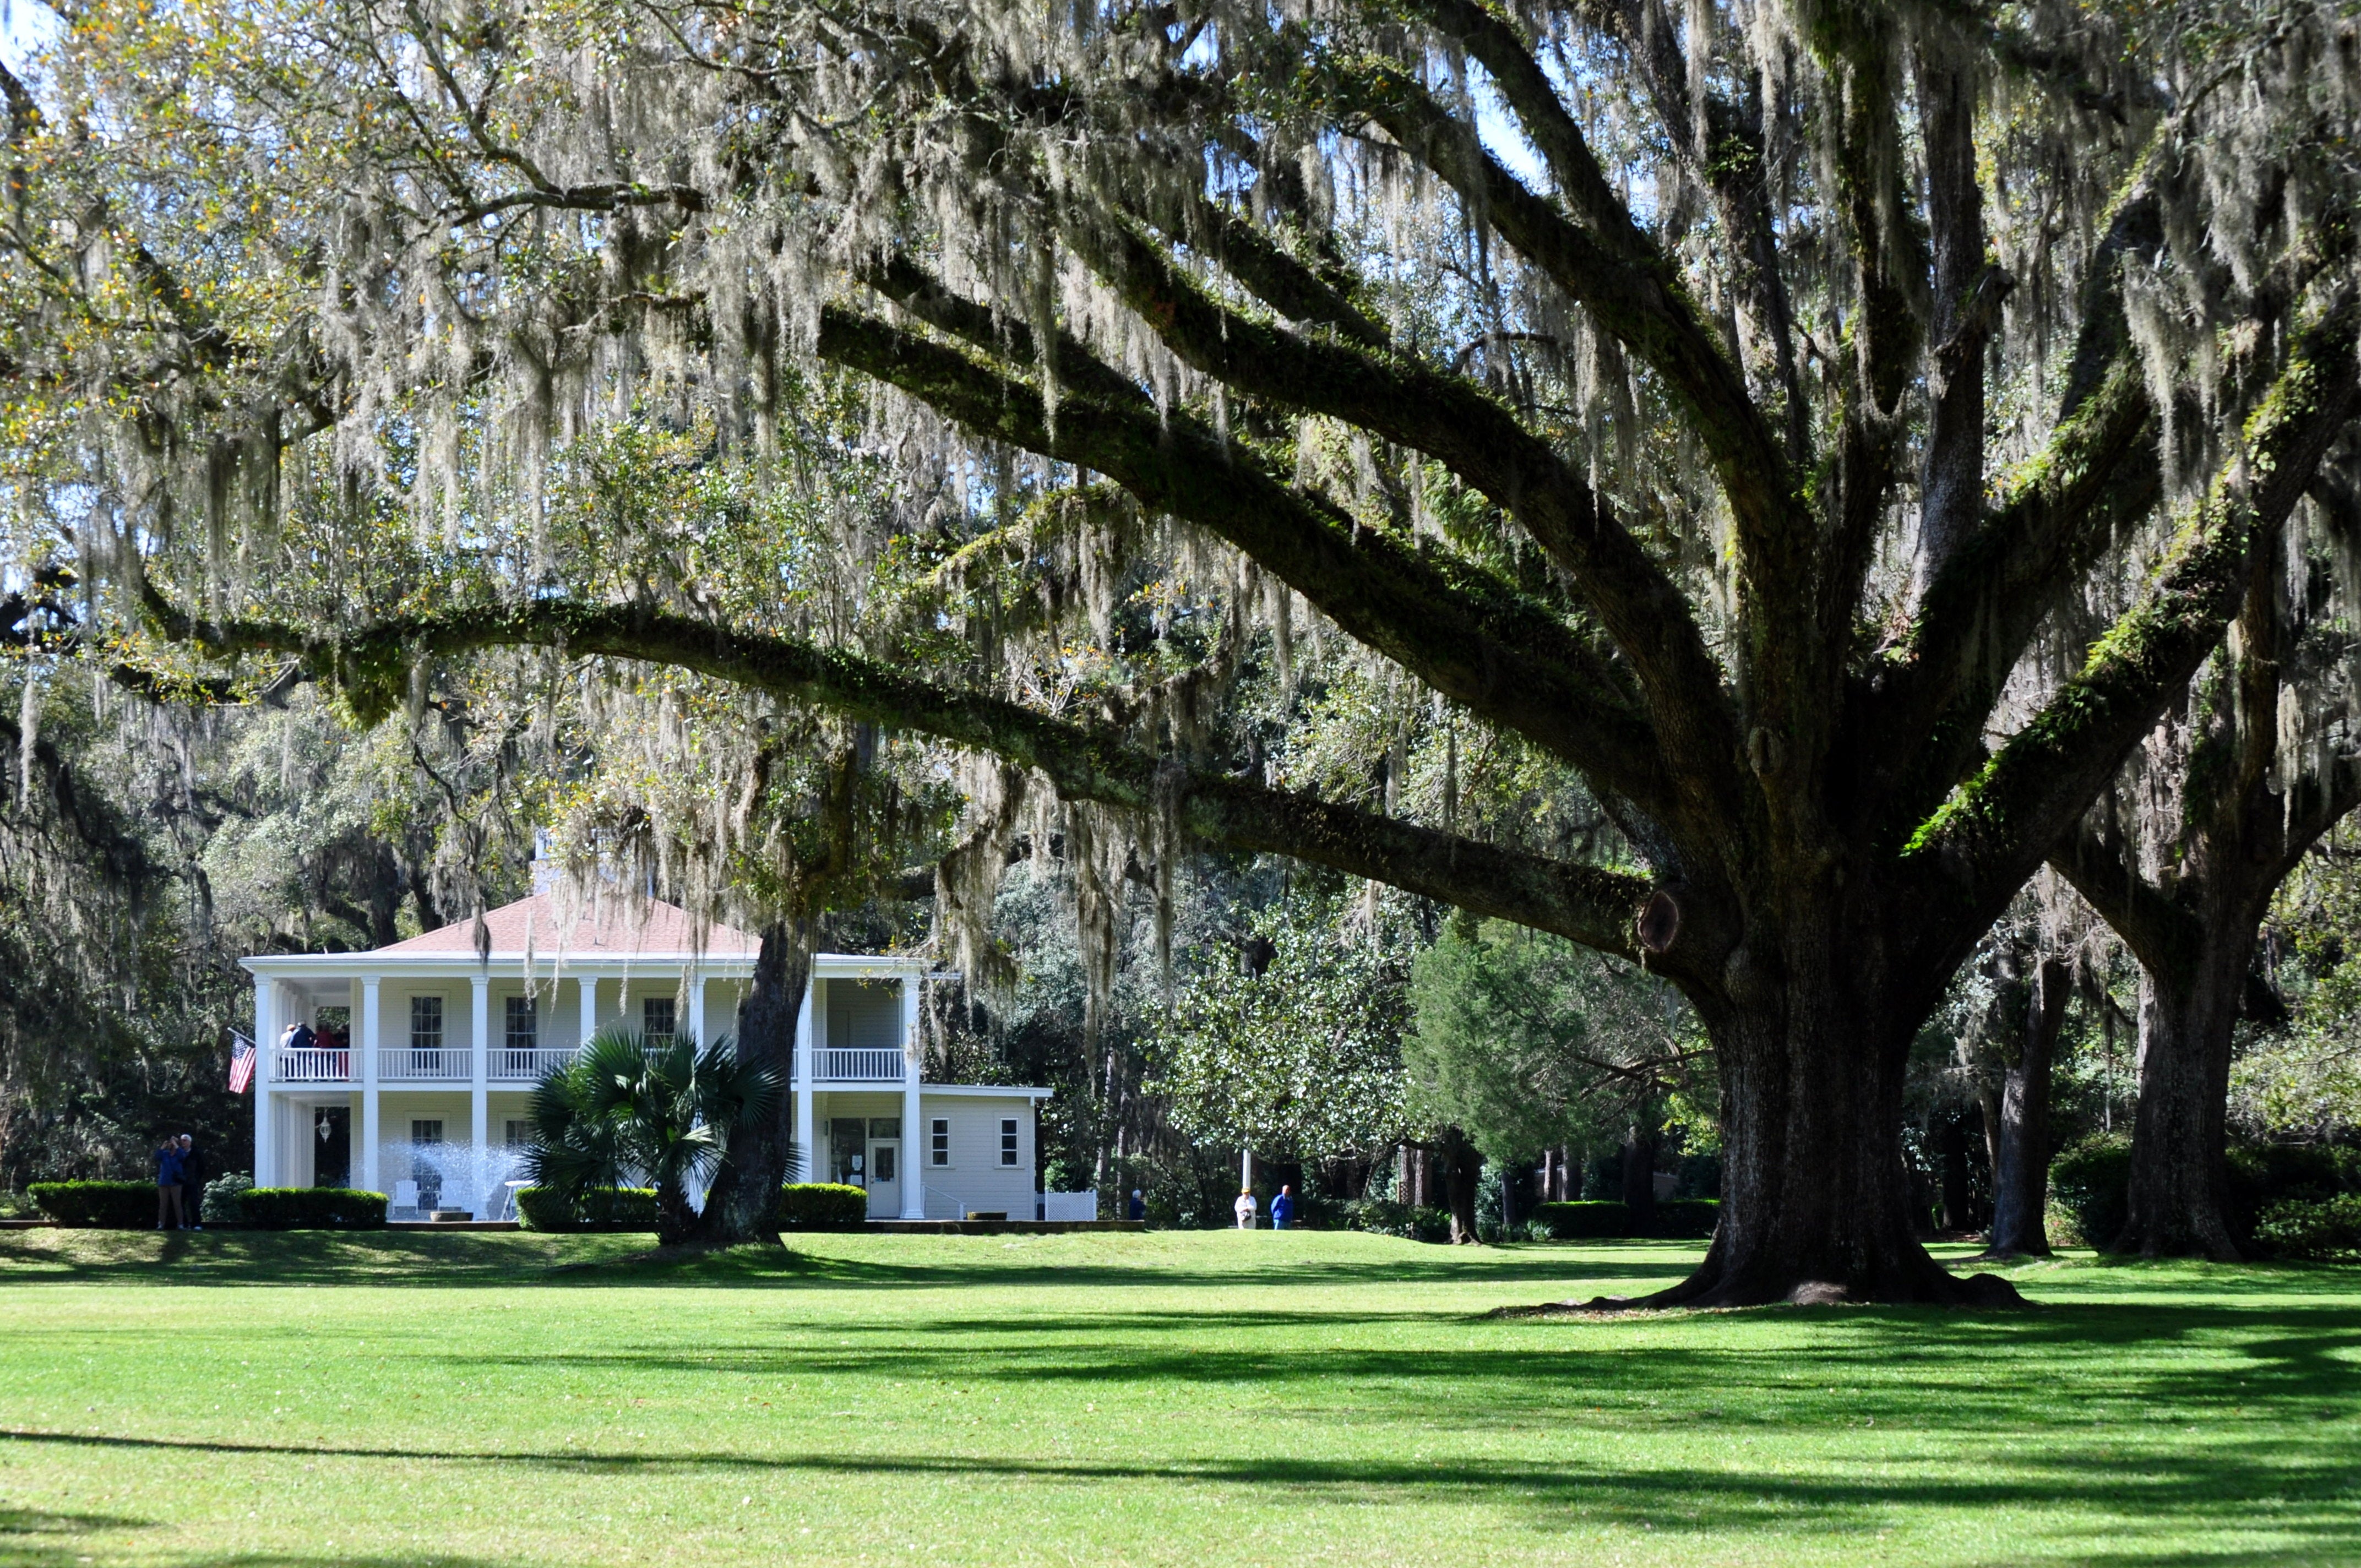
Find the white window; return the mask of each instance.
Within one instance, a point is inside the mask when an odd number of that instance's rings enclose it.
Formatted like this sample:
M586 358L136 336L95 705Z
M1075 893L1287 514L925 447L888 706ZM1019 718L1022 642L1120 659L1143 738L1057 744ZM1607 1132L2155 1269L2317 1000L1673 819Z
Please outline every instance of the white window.
M505 998L505 1047L511 1051L532 1051L537 1046L537 1005L534 997L520 995Z
M444 1044L444 1017L443 998L438 995L415 995L411 998L411 1047L413 1052L439 1051Z
M950 1164L950 1121L946 1118L935 1118L930 1121L930 1139L929 1158L931 1166L946 1168Z
M672 1044L675 1034L675 999L671 997L648 997L642 1002L642 1041L649 1046L666 1046Z
M415 1145L440 1145L444 1140L444 1122L440 1119L413 1119L411 1124L412 1133L411 1142Z
M1016 1167L1019 1157L1018 1124L1016 1118L1003 1118L1000 1124L1000 1164L1005 1167Z
M508 1118L505 1122L505 1146L510 1148L521 1148L530 1146L533 1141L532 1122L528 1119Z

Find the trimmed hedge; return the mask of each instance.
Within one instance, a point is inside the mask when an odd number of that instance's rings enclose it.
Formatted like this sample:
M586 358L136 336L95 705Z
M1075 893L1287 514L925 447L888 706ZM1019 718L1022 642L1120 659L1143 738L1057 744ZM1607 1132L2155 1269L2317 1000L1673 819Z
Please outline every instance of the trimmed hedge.
M1529 1221L1528 1233L1536 1227L1553 1240L1647 1238L1657 1239L1699 1239L1711 1237L1719 1219L1719 1201L1709 1199L1660 1200L1644 1225L1636 1225L1628 1205L1617 1201L1554 1201L1537 1205Z
M255 1184L246 1173L235 1172L219 1178L204 1186L200 1204L202 1220L205 1224L237 1225L244 1223L243 1200L245 1193L252 1190Z
M2087 1137L2059 1153L2052 1161L2048 1179L2053 1204L2069 1218L2081 1243L2104 1251L2124 1231L2128 1216L2128 1181L2132 1146L2127 1134L2103 1134Z
M157 1224L157 1187L153 1182L79 1180L32 1183L27 1190L40 1210L62 1226L118 1229L149 1229Z
M2263 1212L2255 1229L2255 1240L2277 1256L2319 1260L2361 1258L2361 1194L2345 1194L2322 1200L2290 1199L2272 1204Z
M868 1193L862 1187L832 1183L787 1183L781 1188L776 1221L781 1231L844 1231L860 1229L867 1221Z
M379 1229L385 1225L388 1197L382 1193L335 1188L253 1188L241 1194L239 1205L244 1223L250 1227L273 1230L318 1229L343 1230Z
M1362 1200L1345 1205L1344 1221L1351 1228L1368 1233L1428 1243L1444 1243L1450 1239L1451 1219L1447 1211L1431 1207L1412 1207L1381 1200Z
M656 1227L656 1196L653 1188L594 1189L585 1194L580 1204L568 1208L549 1190L529 1187L517 1190L514 1201L522 1228L540 1232L653 1232Z

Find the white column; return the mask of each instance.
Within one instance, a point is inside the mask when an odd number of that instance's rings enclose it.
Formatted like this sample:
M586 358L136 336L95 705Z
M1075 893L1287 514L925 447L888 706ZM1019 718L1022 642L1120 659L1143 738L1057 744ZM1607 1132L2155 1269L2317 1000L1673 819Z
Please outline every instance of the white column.
M255 1025L256 1061L253 1083L255 1124L254 1180L258 1187L276 1186L275 1151L271 1136L273 1099L270 1086L277 1071L277 1037L280 1028L277 1014L276 982L268 977L256 977Z
M814 1058L815 1000L819 981L815 974L809 981L798 1014L794 1051L794 1092L795 1139L802 1157L805 1181L825 1179L825 1164L814 1143L813 1075L816 1064Z
M489 1168L488 1083L489 1043L489 974L479 973L471 977L471 1142L476 1154L476 1169L480 1173ZM472 1204L479 1215L493 1200L489 1193L473 1194Z
M580 1016L580 1043L587 1045L597 1028L597 978L585 973L577 978Z
M385 1191L379 1181L379 1100L377 1083L380 1045L380 975L364 975L361 981L361 1001L355 1044L361 1059L359 1071L361 1114L358 1188L363 1190Z
M690 1040L695 1047L701 1050L707 1043L706 1029L706 975L700 966L692 970L688 986L688 1009L687 1023Z
M922 1167L917 1157L920 1142L922 1044L919 1030L921 970L905 972L902 989L905 1068L903 1089L900 1188L902 1219L916 1220L924 1219Z

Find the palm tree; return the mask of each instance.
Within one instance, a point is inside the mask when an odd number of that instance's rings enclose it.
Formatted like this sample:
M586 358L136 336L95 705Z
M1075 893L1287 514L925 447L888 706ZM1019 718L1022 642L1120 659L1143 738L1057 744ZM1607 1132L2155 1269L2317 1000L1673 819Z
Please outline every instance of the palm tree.
M598 1031L571 1061L546 1073L535 1089L533 1109L534 1142L525 1159L526 1173L535 1183L578 1205L595 1189L623 1186L635 1176L656 1189L658 1243L670 1245L688 1238L696 1218L689 1198L691 1184L708 1181L720 1167L730 1127L741 1117L767 1115L780 1090L774 1075L764 1066L741 1064L727 1036L700 1050L684 1038L651 1047L635 1032L616 1025Z

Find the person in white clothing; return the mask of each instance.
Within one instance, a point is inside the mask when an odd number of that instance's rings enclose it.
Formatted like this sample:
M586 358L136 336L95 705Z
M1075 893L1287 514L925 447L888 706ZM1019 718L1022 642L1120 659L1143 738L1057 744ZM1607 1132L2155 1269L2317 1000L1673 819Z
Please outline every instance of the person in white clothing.
M1234 1206L1237 1227L1241 1229L1251 1229L1255 1227L1257 1212L1257 1201L1250 1189L1242 1190Z

